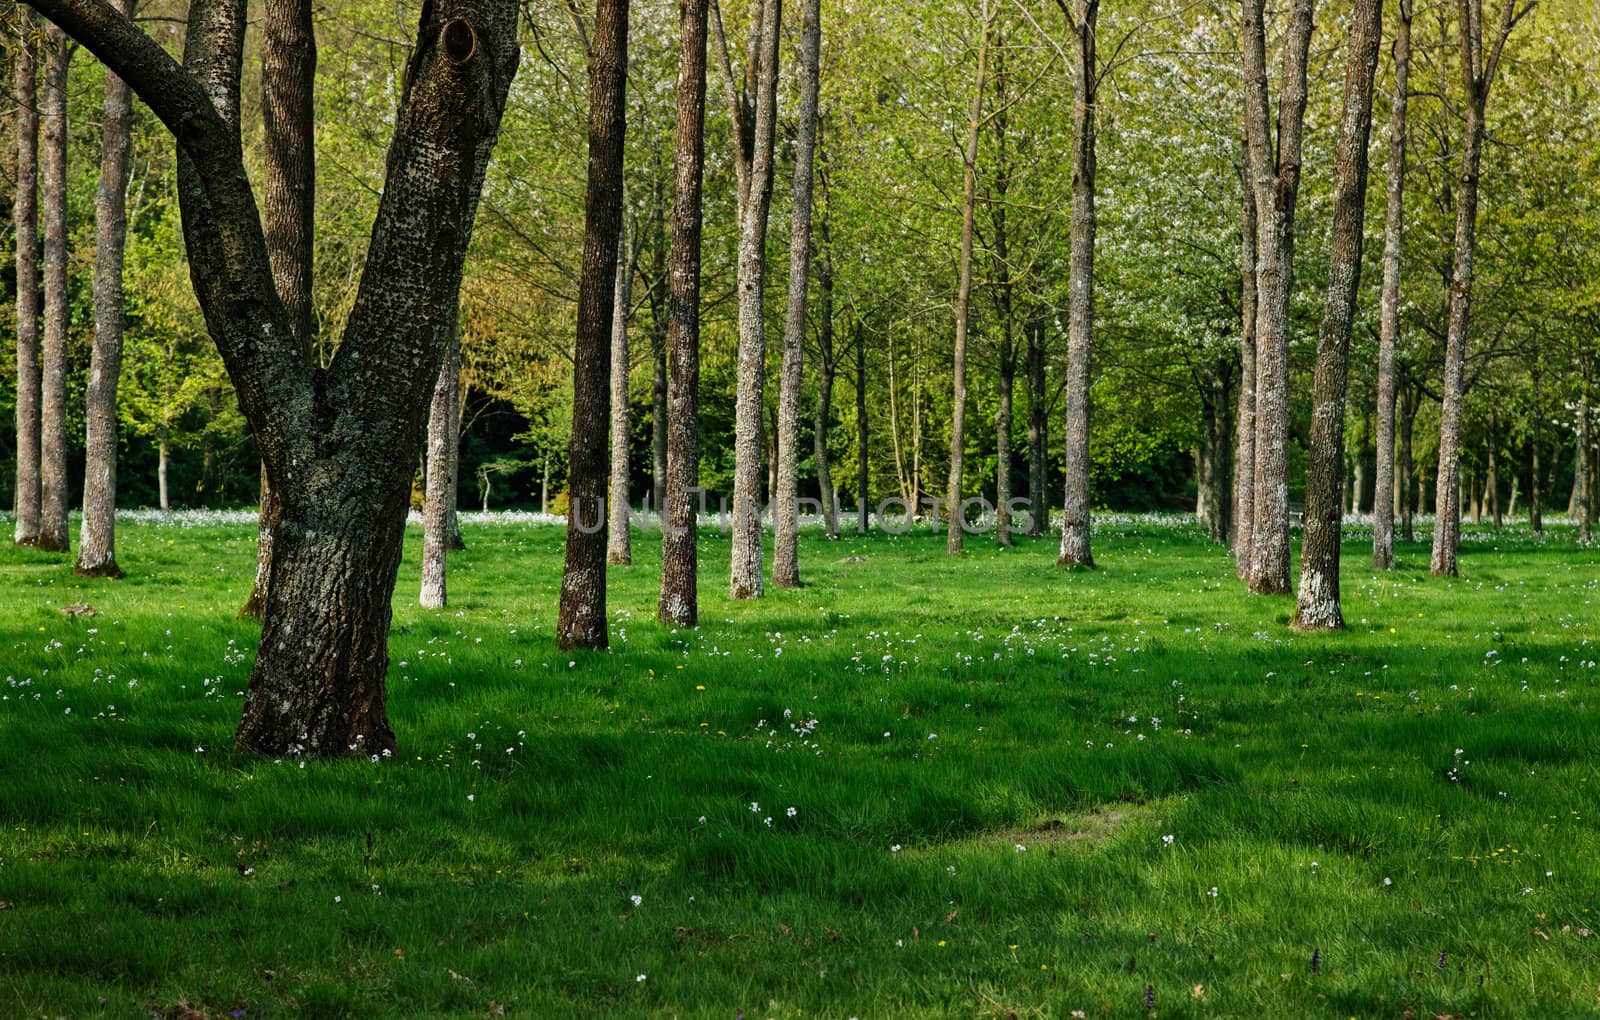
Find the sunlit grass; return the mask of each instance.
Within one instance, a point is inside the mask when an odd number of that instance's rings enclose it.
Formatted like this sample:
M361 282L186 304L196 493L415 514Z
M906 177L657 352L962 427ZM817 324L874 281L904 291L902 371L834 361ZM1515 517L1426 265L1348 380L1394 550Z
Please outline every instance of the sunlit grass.
M945 557L942 534L803 539L804 588L741 604L726 600L727 536L705 536L700 631L675 633L654 623L657 536L635 535L636 567L612 572L610 654L555 654L551 642L562 532L546 525L468 522L468 550L452 559L448 611L417 609L416 528L396 597L389 704L401 747L396 760L325 765L238 756L230 748L257 629L234 619L254 564L251 524L140 521L118 532L124 582L81 581L62 560L5 547L0 561L0 1015L143 1016L184 1004L213 1016L668 1016L697 1017L1144 1016L1147 989L1160 1016L1586 1016L1600 1010L1600 723L1595 613L1600 557L1558 529L1547 540L1470 528L1459 582L1428 578L1426 546L1402 546L1399 571L1373 575L1362 542L1346 545L1345 635L1291 634L1291 600L1246 597L1225 554L1192 528L1142 521L1101 527L1093 574L1056 571L1049 540L1000 551L974 535L963 558Z

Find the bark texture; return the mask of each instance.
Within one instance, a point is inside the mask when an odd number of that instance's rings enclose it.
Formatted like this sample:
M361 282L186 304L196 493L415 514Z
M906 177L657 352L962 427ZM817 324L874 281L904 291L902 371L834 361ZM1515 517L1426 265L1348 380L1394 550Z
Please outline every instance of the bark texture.
M1049 530L1049 504L1047 478L1048 414L1046 389L1045 321L1042 315L1034 315L1024 324L1027 340L1026 367L1029 408L1028 424L1030 521L1028 531L1028 538L1042 538Z
M1236 573L1241 580L1247 580L1252 559L1252 544L1255 504L1254 490L1256 421L1255 416L1258 288L1256 279L1258 226L1254 188L1254 174L1249 161L1250 149L1246 144L1241 162L1241 173L1243 179L1241 221L1241 294L1240 381L1235 425L1236 429L1232 551L1236 561Z
M568 481L570 504L556 643L559 649L607 648L605 496L608 484L607 422L609 417L610 339L613 312L616 257L621 229L629 0L597 0L590 63L589 163L585 205L585 232L574 353L574 386Z
M96 197L96 243L94 285L94 338L85 403L86 425L86 463L79 551L75 572L83 575L119 578L123 575L115 559L115 516L117 481L117 385L120 372L123 335L123 268L127 221L126 196L130 172L131 91L113 72L107 72L104 90L100 177ZM132 0L114 0L113 6L123 15L131 14Z
M1067 404L1065 474L1062 534L1057 566L1094 567L1090 538L1089 455L1091 357L1094 325L1094 263L1097 222L1096 209L1096 120L1099 73L1096 32L1099 0L1073 0L1072 26L1075 44L1072 71L1074 86L1072 212L1071 221L1066 398Z
M731 541L730 594L733 599L759 598L763 593L763 557L760 502L760 482L763 447L762 423L766 344L763 308L765 245L772 188L781 0L760 0L748 54L745 87L741 93L734 85L726 42L719 25L718 38L736 133L736 167L739 188L738 301L739 338L736 386L734 504Z
M68 516L69 498L66 454L66 363L69 321L67 259L67 206L66 183L67 137L67 85L72 48L63 32L52 24L45 31L46 66L44 78L42 176L40 198L43 217L43 268L44 324L41 360L40 415L40 521L37 548L54 552L69 552Z
M1591 524L1590 497L1591 480L1589 471L1591 439L1589 404L1586 391L1579 396L1577 415L1574 486L1572 495L1570 516L1577 521L1579 542L1587 544L1590 539Z
M777 485L774 494L774 542L773 583L779 587L797 587L801 584L798 551L798 499L799 423L806 323L807 294L812 258L812 219L814 162L816 146L820 48L820 0L801 0L800 103L794 161L789 280L780 382L777 437Z
M1288 365L1289 298L1293 288L1294 223L1300 182L1303 124L1307 95L1306 72L1315 0L1294 0L1285 39L1276 145L1269 125L1269 99L1265 51L1264 0L1244 0L1243 26L1245 125L1257 220L1256 394L1251 562L1246 584L1255 594L1288 594L1290 590L1290 551L1288 505Z
M819 377L817 401L813 426L814 453L826 534L829 540L837 540L839 536L839 516L838 495L834 488L828 438L831 425L833 389L838 367L834 345L833 271L826 208L826 179L822 180L823 212L817 225L820 242L817 253Z
M459 336L452 330L452 340L436 381L430 405L427 436L422 559L419 603L423 608L443 609L448 603L447 555L452 547L452 523L457 495L459 455Z
M1386 217L1380 319L1372 568L1382 570L1394 568L1396 405L1395 360L1400 331L1401 244L1403 239L1407 118L1411 48L1412 0L1398 0L1398 17L1393 48L1394 75L1387 174Z
M1456 195L1456 218L1449 292L1449 314L1446 341L1431 567L1434 576L1456 576L1461 514L1459 458L1466 350L1469 336L1479 194L1479 178L1485 132L1485 111L1506 41L1518 21L1532 9L1532 2L1519 6L1522 0L1504 0L1491 40L1484 37L1483 0L1459 0L1459 57L1466 102L1459 178Z
M607 560L610 565L631 565L631 539L629 527L631 477L630 473L629 442L631 427L629 400L629 347L627 320L631 296L632 263L630 258L628 233L625 223L619 237L614 274L613 309L610 338L610 473L607 506L609 535Z
M1344 628L1340 595L1340 546L1343 503L1341 478L1349 345L1361 275L1374 78L1382 32L1382 0L1357 0L1349 35L1343 107L1334 176L1334 201L1329 282L1318 337L1304 515L1302 559L1296 611L1292 625L1301 630L1328 630ZM1359 504L1360 488L1358 484L1352 502Z
M676 96L676 124L671 242L668 264L668 429L665 498L663 505L663 560L658 619L669 626L694 627L698 622L697 577L697 509L694 501L698 478L699 442L698 433L699 317L707 31L707 7L712 0L679 0L680 52Z
M41 498L40 465L40 396L39 323L40 253L38 231L38 155L39 145L38 76L32 32L35 24L30 12L21 19L21 30L29 36L12 47L13 88L16 102L17 178L13 209L16 241L16 343L17 390L16 405L17 465L15 484L16 519L13 539L18 546L35 546L39 537Z
M314 130L314 82L317 57L311 0L267 0L263 8L261 113L263 121L262 216L269 263L277 292L289 315L291 325L309 362L314 330L312 299L315 177ZM258 619L265 604L265 588L270 576L274 537L282 508L264 466L261 475L256 576L251 592L238 615Z
M866 357L864 331L858 322L855 337L855 401L857 432L857 533L864 535L869 531L869 465L868 460L869 426L866 396Z

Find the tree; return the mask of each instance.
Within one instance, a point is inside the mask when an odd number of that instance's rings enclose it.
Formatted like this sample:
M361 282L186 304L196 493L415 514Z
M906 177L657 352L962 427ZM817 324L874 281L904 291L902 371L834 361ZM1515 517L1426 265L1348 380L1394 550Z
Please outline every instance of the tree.
M1253 517L1250 539L1251 566L1247 581L1250 592L1261 594L1289 593L1288 468L1288 360L1289 300L1293 285L1294 222L1300 181L1304 113L1307 99L1306 69L1315 0L1295 0L1284 45L1276 146L1271 133L1265 47L1264 0L1243 0L1244 91L1247 159L1257 216L1255 339L1256 343Z
M1343 629L1339 587L1345 416L1349 343L1360 285L1374 79L1382 30L1382 0L1358 0L1349 36L1343 110L1334 175L1334 201L1329 281L1318 338L1303 527L1304 533L1300 579L1293 627L1304 630Z
M1255 417L1258 295L1256 256L1258 226L1253 173L1249 163L1250 153L1247 143L1241 156L1242 202L1240 222L1240 278L1240 380L1236 414L1236 440L1234 473L1232 550L1239 579L1248 580L1252 561L1253 533L1255 506L1255 459L1256 421Z
M1396 349L1400 332L1401 247L1404 224L1405 165L1407 145L1407 113L1411 52L1412 0L1400 0L1393 52L1394 82L1391 109L1379 353L1372 567L1383 571L1394 567L1395 478Z
M17 444L15 545L34 546L39 540L41 499L40 460L39 263L38 196L39 112L37 102L37 77L33 18L30 11L19 19L17 30L22 38L11 47L14 93L16 98L17 180L13 209L16 238L16 287L17 379L16 424Z
M100 179L96 200L96 241L94 287L94 338L88 385L85 397L87 428L83 512L76 573L93 576L122 577L115 556L115 516L117 485L117 390L123 347L123 271L127 224L126 196L130 172L131 92L117 74L107 71L104 92ZM125 17L132 14L132 0L114 0L113 7Z
M1073 193L1068 323L1066 455L1062 537L1057 565L1093 568L1090 534L1089 471L1090 363L1094 323L1094 254L1096 226L1096 109L1100 71L1096 50L1099 0L1056 0L1074 35Z
M781 0L758 0L749 43L743 89L736 86L719 8L713 6L715 32L734 132L739 224L738 268L739 324L730 595L736 599L758 598L763 594L761 521L759 497L762 450L762 417L766 351L763 300L765 268L765 243L772 188Z
M381 755L395 747L385 708L388 625L424 408L444 357L478 193L517 58L515 5L505 0L472 0L424 8L416 46L405 68L389 163L361 285L340 342L325 369L308 364L286 307L277 293L256 205L244 170L238 117L245 6L240 0L199 1L191 7L182 67L133 23L93 0L36 0L34 6L84 44L131 86L179 140L179 195L194 286L212 338L223 358L281 499L282 512L259 644L237 737L240 747L267 754Z
M432 394L428 422L424 503L423 546L419 603L424 608L445 608L448 600L447 554L452 547L452 527L457 498L459 455L459 326L454 330Z
M66 449L66 422L67 348L69 327L67 245L67 83L73 47L58 27L51 25L45 31L46 67L44 79L42 183L40 195L44 224L43 264L44 332L41 356L40 419L40 459L41 503L38 548L54 552L69 552L68 519L69 500Z
M574 353L572 430L569 451L567 543L556 639L558 649L603 648L608 644L606 609L606 541L604 507L609 471L606 441L609 414L610 356L616 261L621 231L629 0L597 0L589 69L590 107L588 135L590 154L585 204L585 228Z
M669 316L667 341L669 362L667 467L663 515L663 561L658 617L663 624L693 628L698 622L697 577L697 525L693 494L698 482L699 444L698 400L700 279L707 29L706 7L712 0L680 0L680 59L676 93L676 129L671 239L668 267Z
M803 0L801 14L800 105L795 153L790 249L790 274L783 347L778 416L778 485L773 497L775 521L773 580L777 587L799 587L797 496L798 478L798 433L806 324L806 300L812 257L812 187L817 132L820 46L820 0Z
M633 269L627 226L625 221L620 231L615 261L612 317L610 335L610 380L609 403L610 429L610 471L607 506L609 535L607 560L609 565L631 565L631 538L629 529L630 491L629 437L630 431L629 386L629 348L627 327Z
M1456 202L1456 218L1449 292L1449 313L1446 343L1431 570L1435 576L1456 576L1460 526L1460 435L1464 387L1463 382L1471 309L1479 195L1479 177L1485 131L1485 110L1507 40L1515 25L1531 11L1538 0L1504 0L1491 38L1485 43L1484 0L1459 0L1459 52L1466 105Z

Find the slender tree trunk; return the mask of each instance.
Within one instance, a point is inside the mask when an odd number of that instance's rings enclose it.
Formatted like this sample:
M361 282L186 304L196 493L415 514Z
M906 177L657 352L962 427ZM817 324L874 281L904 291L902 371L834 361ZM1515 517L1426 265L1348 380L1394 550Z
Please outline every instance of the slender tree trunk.
M1399 393L1399 425L1400 437L1399 466L1401 481L1400 540L1407 542L1415 542L1414 520L1418 501L1417 474L1413 456L1413 439L1417 396L1411 387L1402 387Z
M1089 451L1091 355L1094 324L1094 264L1097 221L1096 210L1098 57L1096 32L1099 0L1073 0L1075 9L1073 164L1066 399L1067 403L1065 477L1062 532L1058 566L1093 567L1090 533Z
M170 512L168 477L169 453L169 433L167 425L163 422L158 439L158 504L161 511L165 513Z
M1043 538L1049 529L1049 505L1047 476L1048 420L1045 367L1045 323L1042 316L1036 314L1026 323L1027 345L1026 365L1029 407L1029 425L1028 429L1030 518L1028 538Z
M1006 45L1003 34L996 33L994 65L994 170L992 176L993 193L988 203L992 225L991 249L994 277L990 291L994 303L999 333L997 406L995 411L996 467L994 515L994 537L997 545L1013 547L1011 506L1013 483L1012 454L1012 432L1016 351L1013 335L1014 313L1014 288L1008 231L1008 198L1012 171L1009 143L1009 78L1005 61Z
M283 302L306 359L310 361L314 327L312 292L315 191L314 86L317 54L311 0L267 0L263 12L261 107L265 138L263 168L263 228L276 291ZM261 471L256 575L252 590L238 616L259 619L263 610L281 504L264 464Z
M666 488L668 445L668 349L664 314L659 324L652 323L651 340L652 381L651 386L652 425L652 473L651 506L659 516L663 513Z
M664 624L685 627L697 626L697 518L693 491L698 484L699 441L698 436L699 324L704 114L706 82L707 0L680 0L680 57L676 96L676 130L671 245L668 268L669 308L667 345L670 351L666 493L663 509L663 561L658 618Z
M117 413L116 394L122 354L123 266L127 222L126 197L130 168L131 93L125 82L108 70L105 81L100 179L96 197L96 241L94 303L94 340L85 405L87 425L83 514L76 574L119 578L123 575L115 559L115 517L117 478ZM125 16L131 13L131 0L116 0L115 9Z
M1496 531L1503 529L1503 513L1499 495L1499 484L1496 448L1497 444L1497 424L1495 416L1491 414L1486 456L1485 498L1491 517L1493 527Z
M813 428L814 449L826 534L830 541L838 540L840 532L838 495L834 487L828 441L831 424L833 390L838 366L834 350L833 280L826 197L826 181L824 177L823 184L824 202L818 224L820 241L817 266L819 309L819 388Z
M627 319L631 296L632 267L629 255L629 241L625 223L619 239L616 257L610 355L610 449L611 461L607 509L609 524L608 563L612 565L632 565L629 520L631 483L629 449L631 426L629 403L629 360Z
M574 390L568 476L570 506L556 645L560 649L607 648L605 496L609 474L606 444L610 377L610 339L613 311L616 256L621 229L629 0L596 0L590 68L589 166L585 207L585 238L580 284L574 364Z
M438 609L447 606L447 554L451 547L451 524L457 496L459 457L459 417L456 404L459 398L459 335L451 342L434 390L429 415L424 503L423 546L419 603L424 608Z
M1591 485L1589 474L1590 427L1589 422L1589 404L1586 391L1579 397L1575 459L1575 477L1573 491L1571 516L1577 521L1579 542L1588 543L1590 539L1590 505L1589 492Z
M747 67L747 79L754 84L754 94L734 103L740 174L740 235L738 253L739 332L735 419L734 509L731 542L730 594L733 599L759 598L763 592L760 478L763 447L762 424L766 345L763 306L766 238L772 188L778 52L782 0L760 0L758 30L750 51L755 67ZM734 92L730 73L729 92Z
M820 56L820 0L801 0L800 104L794 160L793 207L791 223L789 287L780 382L777 439L777 485L773 498L775 512L773 582L778 587L797 587L801 584L798 561L798 437L806 321L806 301L812 254L812 196L818 99L818 68Z
M981 10L981 38L963 161L963 182L962 216L952 375L952 408L949 473L947 491L947 554L962 553L964 537L962 508L965 434L964 428L967 397L966 363L972 286L976 204L976 168L982 119L983 99L994 19L994 7L990 0L984 0Z
M1229 418L1229 364L1220 362L1205 374L1202 385L1202 467L1199 489L1202 504L1201 515L1211 541L1225 543L1231 533L1230 469L1229 458L1233 430Z
M44 135L41 200L44 223L44 331L41 374L40 433L41 516L37 548L54 552L69 552L68 517L69 499L66 454L66 363L68 338L66 149L67 145L67 84L72 48L63 32L52 24L45 30L46 62L43 114Z
M857 436L857 534L867 535L869 527L869 481L868 442L869 438L866 395L866 370L865 339L862 326L858 321L855 331L855 393Z
M17 381L16 410L17 460L15 493L16 513L14 540L18 546L34 546L39 540L41 500L40 459L40 253L38 227L38 181L39 121L35 43L31 36L36 25L31 10L19 8L21 30L26 36L11 47L16 114L17 150L17 181L13 210L16 240L16 288Z
M1289 299L1293 289L1294 224L1301 174L1301 146L1307 93L1306 70L1315 0L1295 0L1285 41L1276 148L1271 137L1265 49L1263 0L1244 0L1246 130L1258 220L1257 279L1254 515L1248 588L1254 594L1287 594L1291 590L1288 500L1288 361Z
M995 540L997 544L1009 547L1015 545L1012 536L1013 525L1010 509L1012 498L1012 438L1014 383L1016 364L1016 355L1009 316L1001 325L1002 334L999 355L999 380L997 405L995 417L996 435L996 477Z
M1380 320L1376 441L1376 481L1374 511L1372 567L1380 571L1394 568L1394 512L1396 383L1395 360L1400 331L1401 246L1403 237L1412 0L1398 0L1398 19L1393 50L1394 74L1387 174L1386 216Z
M1534 408L1531 417L1529 510L1530 528L1535 537L1543 534L1542 505L1543 488L1541 474L1542 416L1543 410L1539 395L1539 378L1537 374L1533 378L1534 400Z
M1313 392L1312 429L1308 457L1300 582L1293 627L1305 630L1343 629L1340 584L1341 525L1340 472L1342 466L1349 345L1361 275L1374 80L1382 31L1382 0L1357 0L1349 36L1343 110L1334 177L1334 202L1329 284L1319 332ZM1360 504L1359 482L1352 502Z
M1243 178L1241 225L1241 286L1240 383L1236 416L1236 441L1233 495L1234 509L1233 545L1237 575L1242 581L1248 578L1251 563L1255 500L1254 494L1256 421L1255 416L1257 343L1256 330L1258 291L1256 274L1257 261L1258 222L1254 186L1255 173L1250 166L1248 143L1241 161L1241 174Z

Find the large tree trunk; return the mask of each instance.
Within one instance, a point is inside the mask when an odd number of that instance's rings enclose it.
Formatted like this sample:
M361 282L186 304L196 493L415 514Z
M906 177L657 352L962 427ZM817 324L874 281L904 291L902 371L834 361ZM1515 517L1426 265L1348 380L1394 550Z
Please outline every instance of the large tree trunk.
M1025 324L1027 339L1026 367L1029 407L1028 435L1029 451L1029 492L1030 504L1028 538L1042 538L1049 529L1049 504L1047 478L1048 425L1045 364L1045 322L1042 315L1034 314Z
M309 362L314 328L312 296L315 191L314 110L314 82L317 57L311 0L266 0L263 13L261 110L264 130L262 222L275 287L285 307L304 354ZM257 565L254 584L239 617L260 618L265 602L265 587L270 577L274 538L282 506L263 464L259 500Z
M801 584L798 562L798 435L806 322L806 302L812 251L812 190L818 103L818 68L820 56L820 0L803 0L801 17L800 104L794 162L789 286L780 381L777 438L777 485L773 497L775 511L773 581L778 587L797 587Z
M1394 75L1387 174L1386 216L1380 322L1376 450L1372 568L1382 570L1394 568L1394 512L1396 384L1395 373L1396 349L1400 333L1401 244L1403 239L1405 168L1407 148L1407 117L1411 44L1412 0L1398 0L1399 15L1393 47Z
M107 71L104 94L100 180L96 196L96 245L94 291L94 340L85 405L87 425L83 513L76 574L118 578L123 575L115 560L115 516L117 477L117 386L122 355L123 269L127 221L126 196L130 170L131 93L124 81ZM123 15L131 14L132 0L116 0L114 7Z
M1089 454L1091 357L1094 325L1094 265L1096 234L1097 97L1100 71L1097 55L1097 20L1099 0L1074 0L1074 86L1072 207L1070 233L1069 302L1066 396L1067 408L1063 522L1058 566L1094 567L1090 534Z
M820 240L817 265L819 309L819 388L813 428L814 451L826 533L829 540L838 540L840 527L838 497L834 487L828 441L832 415L833 388L838 367L834 350L833 278L826 198L826 178L822 181L824 202L818 228Z
M17 454L14 542L21 546L35 545L39 539L41 496L40 465L40 404L39 317L40 255L38 231L38 170L39 122L35 44L31 36L35 24L30 10L22 12L21 30L28 35L11 47L16 115L17 149L17 180L13 210L16 241L16 301L17 373L16 418Z
M766 344L763 309L766 237L772 187L781 0L761 0L747 63L744 96L737 96L728 60L726 41L719 28L718 37L733 110L736 139L736 166L739 178L738 321L739 334L735 418L734 508L731 541L730 594L733 599L758 598L763 592L760 480L763 445L763 400Z
M1374 79L1382 33L1382 0L1357 0L1349 35L1343 109L1334 176L1334 201L1329 283L1318 338L1313 391L1312 427L1308 458L1301 572L1293 627L1306 630L1328 630L1344 628L1340 595L1340 569L1342 505L1340 475L1344 457L1344 435L1349 343L1360 285ZM1352 503L1359 505L1361 491L1358 483Z
M1255 507L1255 455L1256 423L1255 418L1258 290L1257 283L1257 257L1258 223L1254 185L1255 174L1249 163L1249 147L1247 143L1241 163L1242 188L1241 237L1241 289L1240 380L1236 417L1232 552L1236 559L1236 574L1242 580L1248 579L1252 557L1252 544Z
M952 383L952 409L949 468L947 492L947 553L954 555L962 552L964 537L962 508L965 434L964 427L967 398L966 361L973 276L973 258L976 205L976 167L982 119L983 98L995 10L990 0L984 0L981 15L982 38L979 46L970 117L963 155L963 180L962 219L958 268L958 290L955 307Z
M419 604L425 608L438 609L447 606L447 555L452 546L452 523L457 495L459 456L459 416L456 409L459 396L459 334L452 340L435 385L429 413L424 502L423 543Z
M855 332L855 396L857 435L857 533L866 535L869 528L869 504L868 423L866 393L866 362L864 330L858 320Z
M69 552L68 516L69 500L66 449L66 363L68 338L66 149L67 145L67 81L72 48L63 32L52 24L45 29L46 60L43 113L44 136L41 199L44 223L44 324L40 400L40 453L41 503L38 548L54 552Z
M707 0L680 0L680 58L676 92L676 128L671 246L668 266L670 379L668 393L668 436L661 583L657 618L665 625L697 627L697 516L694 498L698 482L699 313L707 30Z
M610 353L610 473L607 506L609 533L607 562L612 565L631 565L631 539L629 527L631 476L630 472L629 443L631 427L629 403L629 353L627 319L631 296L632 269L626 225L623 225L616 254Z
M581 271L574 359L573 403L568 475L569 507L566 548L556 639L558 649L600 649L608 646L606 610L606 534L604 505L609 473L606 444L610 379L610 341L614 296L614 276L622 210L629 0L597 0L590 63L589 165L585 207L585 239Z
M1257 213L1256 428L1249 590L1257 594L1288 594L1290 590L1290 550L1288 504L1288 361L1289 301L1293 288L1294 223L1300 182L1303 123L1307 97L1306 70L1315 0L1295 0L1285 40L1276 147L1271 136L1265 47L1264 0L1244 0L1244 68L1245 120Z

